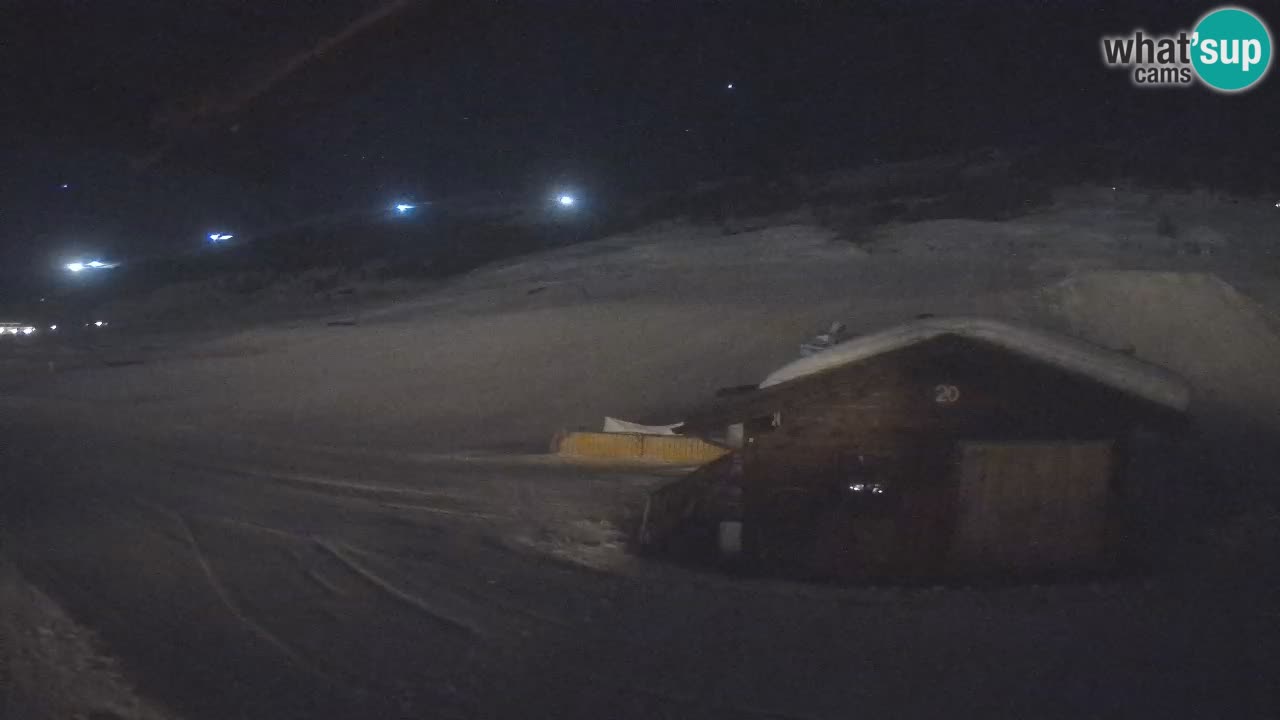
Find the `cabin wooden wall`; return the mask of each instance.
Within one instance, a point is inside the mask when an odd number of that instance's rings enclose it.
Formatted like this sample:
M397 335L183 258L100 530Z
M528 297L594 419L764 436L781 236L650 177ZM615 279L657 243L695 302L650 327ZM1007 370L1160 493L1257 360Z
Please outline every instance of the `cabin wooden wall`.
M958 445L967 441L1112 441L1124 437L1145 409L1132 398L1089 381L969 339L943 338L797 381L754 410L756 417L747 419L743 477L746 541L766 565L803 567L814 573L854 577L932 575L944 570L958 515ZM885 492L875 498L847 490L857 481L880 483Z

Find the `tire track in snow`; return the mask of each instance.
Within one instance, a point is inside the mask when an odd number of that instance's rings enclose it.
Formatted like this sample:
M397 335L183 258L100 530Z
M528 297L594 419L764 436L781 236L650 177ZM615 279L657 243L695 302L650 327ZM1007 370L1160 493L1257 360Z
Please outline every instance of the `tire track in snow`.
M244 613L233 599L230 593L209 561L198 540L185 519L178 513L168 508L135 497L134 501L140 506L162 514L172 519L192 551L199 566L220 602L238 622L262 640L290 659L296 666L328 682L338 681L317 667L267 628Z
M403 604L421 612L445 626L478 637L489 636L489 630L473 619L462 617L436 606L422 598L401 589L366 567L352 556L354 549L345 549L338 544L329 542L320 538L314 538L316 545L328 553L367 582Z

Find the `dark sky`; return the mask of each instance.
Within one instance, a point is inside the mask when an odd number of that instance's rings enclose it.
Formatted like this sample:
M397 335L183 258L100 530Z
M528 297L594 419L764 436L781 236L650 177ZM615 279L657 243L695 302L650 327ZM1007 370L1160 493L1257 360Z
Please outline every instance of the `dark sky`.
M1237 148L1274 136L1276 78L1241 97L1218 96L1201 89L1141 91L1100 65L1099 34L1183 29L1213 5L1203 3L1064 0L892 0L832 2L658 0L413 2L255 95L250 91L292 57L340 31L387 0L193 0L11 0L0 5L0 269L6 279L78 252L152 253L187 247L216 227L269 227L340 209L379 208L398 197L432 198L475 192L539 195L561 181L608 192L680 186L701 178L817 169L971 148L1169 137L1171 153L1223 144ZM224 98L224 110L187 122L173 120L200 97ZM1257 160L1275 163L1274 143Z

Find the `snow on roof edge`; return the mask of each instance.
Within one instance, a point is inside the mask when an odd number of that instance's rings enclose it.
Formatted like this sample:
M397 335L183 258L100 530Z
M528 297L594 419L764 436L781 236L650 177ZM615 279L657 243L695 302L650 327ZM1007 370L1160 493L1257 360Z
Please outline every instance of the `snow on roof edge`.
M793 361L770 374L758 387L765 388L903 348L945 335L952 335L977 339L999 346L1009 351L1089 378L1123 392L1181 411L1187 410L1190 400L1190 389L1185 381L1166 369L1074 338L976 316L923 319L846 341L814 355Z

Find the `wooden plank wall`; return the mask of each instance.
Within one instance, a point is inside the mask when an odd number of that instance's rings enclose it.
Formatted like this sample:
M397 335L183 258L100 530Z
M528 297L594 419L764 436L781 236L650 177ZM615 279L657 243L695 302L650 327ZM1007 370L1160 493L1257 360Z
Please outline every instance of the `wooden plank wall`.
M1113 466L1113 445L1103 442L1090 443L1026 444L965 443L961 444L956 526L948 563L948 570L965 574L1031 571L1066 572L1096 568L1104 558L1105 532L1110 496L1109 482Z
M647 499L638 535L640 545L651 549L660 550L677 541L680 534L696 517L703 505L716 500L716 492L720 486L732 484L740 459L733 455L726 455L699 468L687 475L667 483L652 491Z

